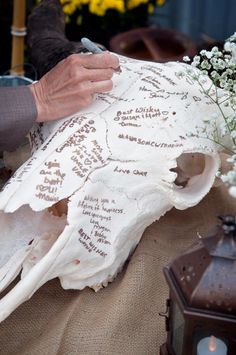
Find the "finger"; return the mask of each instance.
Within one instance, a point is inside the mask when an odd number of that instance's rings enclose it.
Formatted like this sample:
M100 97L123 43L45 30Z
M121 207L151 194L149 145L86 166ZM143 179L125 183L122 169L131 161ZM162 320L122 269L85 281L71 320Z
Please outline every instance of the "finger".
M101 93L111 91L113 87L113 83L112 80L103 80L105 81L100 81L94 82L92 83L93 89L93 93Z
M119 67L119 61L118 57L106 51L106 52L99 54L97 54L81 55L81 63L85 68L90 69L99 69L111 68L115 69Z
M106 92L111 90L113 86L113 84L112 80L102 80L104 81L85 82L81 83L80 86L80 92L83 96L84 97L95 94L96 93Z
M78 72L79 78L82 81L102 81L111 79L114 73L114 69L110 68L104 69L89 69L83 68Z

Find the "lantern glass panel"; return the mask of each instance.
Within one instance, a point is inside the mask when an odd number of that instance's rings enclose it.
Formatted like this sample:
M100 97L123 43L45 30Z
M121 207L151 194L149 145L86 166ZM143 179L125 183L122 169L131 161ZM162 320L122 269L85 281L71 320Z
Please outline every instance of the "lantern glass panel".
M171 324L171 330L172 334L171 345L175 353L175 354L179 355L182 354L183 347L184 327L184 323L185 323L183 315L179 308L177 304L173 299L171 302L170 320Z

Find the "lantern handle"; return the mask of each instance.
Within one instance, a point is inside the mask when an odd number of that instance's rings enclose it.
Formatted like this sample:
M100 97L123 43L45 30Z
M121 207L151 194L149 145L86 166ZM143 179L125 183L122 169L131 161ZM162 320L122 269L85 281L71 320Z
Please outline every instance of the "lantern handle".
M170 303L170 299L167 299L166 302L166 310L164 312L160 312L158 313L159 315L160 316L165 318L165 330L168 332L170 329L170 323L169 325L170 321L169 316Z
M227 259L232 260L236 260L236 223L235 216L231 215L223 215L218 217L222 222L219 228L217 233L218 237L217 239L211 238L213 237L208 237L201 239L202 242L210 255L214 257L218 257Z

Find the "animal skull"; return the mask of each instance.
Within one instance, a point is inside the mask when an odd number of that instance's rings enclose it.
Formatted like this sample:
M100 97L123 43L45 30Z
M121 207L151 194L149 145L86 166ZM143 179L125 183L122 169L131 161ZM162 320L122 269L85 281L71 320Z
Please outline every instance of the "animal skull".
M199 87L178 73L185 68L185 64L173 63L159 64L120 57L122 73L115 75L113 92L105 94L98 94L92 105L77 114L54 123L35 127L30 134L33 150L32 156L16 172L6 185L0 195L0 218L1 228L0 251L0 290L6 288L22 269L21 279L12 290L0 300L0 321L4 320L21 303L30 298L39 287L52 278L59 277L63 288L82 289L87 286L97 290L113 279L139 241L145 228L173 207L184 209L196 204L207 194L213 183L220 162L216 145L210 140L199 135L206 117L211 117L217 108L203 95Z

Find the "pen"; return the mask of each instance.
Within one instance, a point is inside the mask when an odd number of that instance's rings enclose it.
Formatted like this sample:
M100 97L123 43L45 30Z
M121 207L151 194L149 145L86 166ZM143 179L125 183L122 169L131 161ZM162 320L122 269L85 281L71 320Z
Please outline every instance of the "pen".
M94 54L101 53L103 52L103 50L97 46L97 45L87 38L85 37L84 36L81 40L81 42L85 48L89 51Z
M81 42L85 48L89 51L94 54L101 53L103 52L103 50L97 46L97 45L87 38L86 37L82 37L84 38L81 38ZM121 72L121 71L120 67L119 67L114 70L117 72Z

